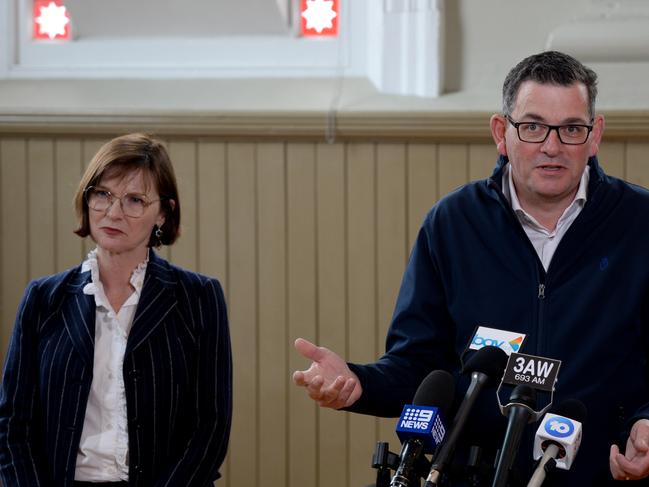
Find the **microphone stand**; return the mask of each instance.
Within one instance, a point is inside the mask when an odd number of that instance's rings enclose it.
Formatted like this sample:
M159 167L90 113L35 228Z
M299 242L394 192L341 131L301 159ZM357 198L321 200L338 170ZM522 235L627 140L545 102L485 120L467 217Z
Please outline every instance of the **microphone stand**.
M547 473L555 468L556 463L555 459L560 449L558 445L551 443L546 449L527 486L528 487L540 487L544 481Z
M377 442L372 458L372 462L371 467L377 470L375 487L390 487L391 480L391 470L397 471L400 464L400 456L394 453L389 451L389 442ZM409 479L412 485L419 485L419 479L425 477L430 469L431 464L423 454L415 463L413 474L413 478Z
M394 470L398 469L400 461L399 456L389 451L389 442L377 442L372 458L372 468L377 469L376 487L390 487L391 475L390 470Z

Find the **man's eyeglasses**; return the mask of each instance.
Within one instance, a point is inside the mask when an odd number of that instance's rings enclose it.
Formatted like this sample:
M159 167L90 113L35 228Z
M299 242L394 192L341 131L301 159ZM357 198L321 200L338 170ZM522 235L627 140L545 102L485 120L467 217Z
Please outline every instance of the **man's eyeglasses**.
M98 211L107 211L111 207L115 200L119 200L122 211L126 216L137 218L143 215L147 207L157 201L163 200L163 198L155 200L149 200L146 195L135 193L127 193L118 198L109 191L101 188L91 186L85 189L84 196L89 208Z
M516 128L519 139L524 142L533 143L543 143L548 137L552 130L556 130L561 143L569 145L581 145L586 143L589 135L593 128L593 125L579 124L552 125L536 122L516 122L507 115L507 120Z

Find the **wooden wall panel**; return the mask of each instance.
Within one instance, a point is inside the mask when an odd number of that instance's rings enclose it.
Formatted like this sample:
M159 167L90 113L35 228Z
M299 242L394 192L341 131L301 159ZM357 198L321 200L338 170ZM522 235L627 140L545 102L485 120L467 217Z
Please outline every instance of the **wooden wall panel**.
M457 188L468 181L468 144L445 144L439 144L438 161L438 194L440 198Z
M602 144L600 147L598 155L598 159L605 172L609 175L624 179L626 178L625 170L626 166L625 161L625 143L621 142L611 142Z
M231 444L220 484L232 487L259 485L265 487L340 486L355 487L372 483L376 475L369 465L376 440L389 441L393 451L399 450L392 420L319 409L291 380L292 372L309 364L293 350L293 339L301 336L328 347L354 363L372 362L384 352L385 336L407 258L424 215L436 200L469 180L490 175L497 155L491 143L452 143L441 141L312 143L272 140L267 142L169 136L167 140L180 184L184 235L172 249L163 248L160 254L179 264L219 278L224 287L228 303L235 363L235 412ZM107 137L0 136L0 345L4 354L17 306L29 279L78 264L93 245L71 233L77 224L71 201L84 168ZM649 143L620 140L601 145L600 160L607 173L649 186Z
M74 208L73 200L83 173L82 143L78 140L57 140L55 144L54 155L55 212L54 212L56 224L54 229L55 239L55 271L61 271L79 264L84 256L83 252L84 246L82 239L73 233L78 224Z
M295 354L287 327L287 286L286 191L286 161L284 144L278 143L259 144L257 151L258 191L258 246L259 272L258 276L259 302L259 450L259 487L271 487L288 484L287 468L288 460L288 429L292 423L288 413L288 400L290 375L288 368L288 356Z
M377 174L376 212L377 216L377 245L378 335L385 338L393 311L408 253L406 227L406 152L403 144L378 144L376 156ZM394 430L395 421L390 419L380 419L379 424L379 438L383 441L397 442ZM384 343L381 339L381 346L377 353L377 357L384 352Z
M346 349L346 300L345 267L346 260L345 245L345 158L344 147L340 144L316 144L316 226L317 268L317 342L343 355ZM320 409L319 414L318 486L344 485L348 474L348 447L346 431L347 415L328 409Z
M205 142L198 145L196 155L197 161L196 196L198 203L198 207L196 211L198 252L197 257L197 270L202 273L218 279L223 288L228 302L227 255L227 197L226 144L218 142ZM230 457L228 454L220 471L223 485L229 485L229 469ZM180 195L181 205L181 220L184 224L185 207L183 195ZM157 251L166 258L169 254L168 246Z
M198 205L196 214L197 222L197 269L204 274L217 277L223 286L227 287L227 203L228 189L226 169L226 148L224 143L212 142L205 142L198 145L197 152L197 167L196 190ZM182 209L184 214L184 198L181 194Z
M317 341L316 237L316 221L315 148L313 144L305 143L289 144L287 151L287 206L288 328L290 340L302 337L312 341ZM289 391L289 404L288 413L291 420L288 429L288 481L287 486L294 487L309 485L317 486L318 472L319 443L318 422L319 413L315 405L300 388L291 387ZM289 355L289 370L305 369L306 361L295 352Z
M424 218L428 211L438 199L438 149L436 144L411 144L407 146L408 168L407 182L408 206L408 240L407 247L411 250Z
M627 180L634 183L645 187L649 187L649 143L636 143L632 144L628 144L626 148L626 167L625 174Z
M28 253L30 274L36 276L42 276L54 273L55 269L55 233L54 168L54 149L52 139L39 138L27 140L27 195L28 203L27 210L29 243Z
M234 390L234 407L229 464L229 484L233 487L258 485L259 479L257 447L259 441L259 411L258 404L259 368L257 260L257 235L256 224L257 194L256 150L254 144L232 143L227 146L228 202L228 249L230 261L228 274L229 308L231 323L232 350L234 359L233 373L236 386Z
M2 295L0 302L2 319L1 342L3 357L9 341L16 313L16 309L29 279L36 277L30 273L29 264L29 215L27 157L27 140L18 138L8 138L0 141L0 226L2 238L0 269L2 273L0 288Z
M469 181L490 177L496 165L498 154L493 144L469 144L468 163L469 163L468 176Z
M175 169L181 207L181 236L171 248L170 258L180 266L191 269L198 269L198 250L199 230L198 225L197 156L196 143L188 141L174 141L168 144L168 150Z
M346 275L348 294L347 299L348 347L344 354L348 361L359 363L373 362L379 355L384 346L384 337L379 337L377 314L378 303L376 278L377 272L377 244L376 239L377 225L375 208L376 204L376 182L375 145L357 143L347 145L346 189L347 197L347 264ZM374 445L378 438L378 420L370 416L349 414L348 440L350 445L350 468L348 486L360 486L367 485L374 479L373 472L369 466Z

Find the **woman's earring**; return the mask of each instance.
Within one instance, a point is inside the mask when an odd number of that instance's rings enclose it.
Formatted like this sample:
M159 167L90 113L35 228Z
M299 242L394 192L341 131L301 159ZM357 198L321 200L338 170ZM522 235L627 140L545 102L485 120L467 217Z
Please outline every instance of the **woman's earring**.
M155 225L154 228L154 236L157 238L156 247L160 247L162 244L161 238L163 234L163 232L161 228L157 225Z

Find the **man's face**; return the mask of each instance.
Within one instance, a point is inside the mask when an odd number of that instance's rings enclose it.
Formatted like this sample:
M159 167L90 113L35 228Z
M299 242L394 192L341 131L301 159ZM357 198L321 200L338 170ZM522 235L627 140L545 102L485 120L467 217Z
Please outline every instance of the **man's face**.
M589 157L597 153L603 127L603 117L596 117L593 129L584 145L566 145L561 142L556 131L552 130L543 143L529 143L521 141L518 137L516 128L501 116L493 116L492 121L492 130L499 152L509 158L512 174L518 197L524 207L545 206L553 204L569 205L576 192ZM588 95L586 87L581 83L564 86L526 81L520 85L513 111L510 115L515 122L537 122L553 125L576 124L591 124L588 108Z

